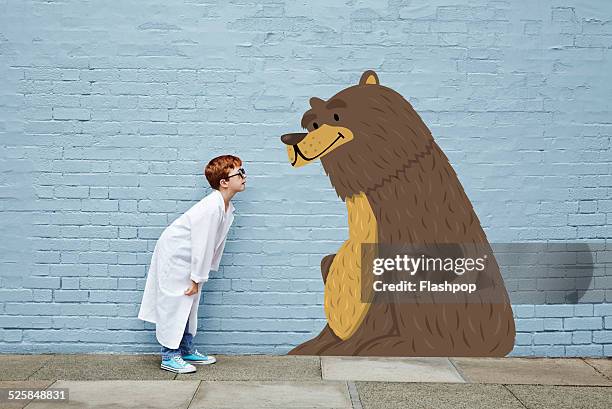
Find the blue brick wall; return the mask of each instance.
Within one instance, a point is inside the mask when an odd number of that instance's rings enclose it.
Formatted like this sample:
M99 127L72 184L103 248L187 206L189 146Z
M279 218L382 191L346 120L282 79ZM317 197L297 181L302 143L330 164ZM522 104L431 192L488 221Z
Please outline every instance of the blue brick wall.
M311 95L326 98L357 81L364 69L376 69L382 82L404 95L420 113L451 160L492 242L546 240L601 241L610 236L612 220L611 109L612 82L612 3L587 1L321 1L244 0L124 1L104 6L82 1L0 0L0 227L0 352L157 352L153 326L136 318L151 252L163 228L208 192L201 168L211 157L228 152L242 156L249 173L249 189L235 200L237 214L220 270L204 289L197 342L208 351L231 353L282 353L317 333L324 324L319 260L324 255L335 251L347 233L345 212L318 163L295 171L289 166L279 135L299 129L299 121ZM612 355L612 294L605 294L606 303L583 305L515 305L518 334L514 355L561 356Z

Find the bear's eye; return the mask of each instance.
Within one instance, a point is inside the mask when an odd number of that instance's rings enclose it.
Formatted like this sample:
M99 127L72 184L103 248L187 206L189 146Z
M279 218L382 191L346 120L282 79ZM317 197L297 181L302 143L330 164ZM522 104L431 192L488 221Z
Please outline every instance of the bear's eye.
M335 113L334 115L334 119L335 121L339 121L339 117L338 114Z
M315 121L313 124L314 129L318 129L318 125Z

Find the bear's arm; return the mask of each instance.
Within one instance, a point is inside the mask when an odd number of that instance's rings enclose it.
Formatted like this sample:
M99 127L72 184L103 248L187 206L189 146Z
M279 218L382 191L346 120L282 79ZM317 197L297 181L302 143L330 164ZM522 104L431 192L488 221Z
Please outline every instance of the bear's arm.
M329 269L332 263L335 256L335 254L330 254L322 258L321 263L321 270L323 281L325 284L329 271Z

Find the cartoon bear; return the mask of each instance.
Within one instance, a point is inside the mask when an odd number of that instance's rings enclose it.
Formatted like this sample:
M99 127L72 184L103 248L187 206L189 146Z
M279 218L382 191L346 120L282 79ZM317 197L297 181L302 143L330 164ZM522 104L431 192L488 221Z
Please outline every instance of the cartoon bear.
M477 216L446 156L434 140L430 131L408 101L395 91L380 84L376 72L366 70L357 85L344 89L326 101L315 97L310 99L311 108L303 115L301 125L309 132L284 134L280 139L286 144L290 163L294 167L303 166L319 158L339 197L347 204L349 236L337 253L326 256L321 260L321 271L325 287L324 308L328 323L318 336L294 348L288 354L305 355L423 356L504 356L513 349L515 334L515 326L511 307L496 260ZM467 302L460 295L440 302L402 302L392 296L384 302L376 302L378 294L363 300L362 243L407 244L448 244L460 246L473 244L486 249L488 257L488 274L478 278L479 286L493 290L493 296L478 302ZM458 250L466 255L465 246Z

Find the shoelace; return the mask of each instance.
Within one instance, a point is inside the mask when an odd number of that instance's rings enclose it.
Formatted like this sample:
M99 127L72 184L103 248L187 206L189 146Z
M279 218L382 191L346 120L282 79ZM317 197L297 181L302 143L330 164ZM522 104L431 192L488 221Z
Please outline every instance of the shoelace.
M181 356L174 356L174 360L178 363L182 365L186 365L186 363Z

